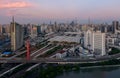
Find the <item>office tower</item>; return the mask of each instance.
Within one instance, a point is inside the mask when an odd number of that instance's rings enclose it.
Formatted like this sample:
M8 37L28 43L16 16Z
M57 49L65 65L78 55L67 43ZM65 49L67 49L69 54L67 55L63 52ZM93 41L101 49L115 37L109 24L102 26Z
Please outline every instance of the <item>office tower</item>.
M23 45L23 29L21 25L15 22L14 21L14 16L10 25L11 33L11 48L14 52L15 51L22 47Z
M41 26L37 26L37 33L38 35L41 34Z
M113 30L112 31L114 34L118 32L117 31L119 28L119 22L117 21L113 21L112 24L112 28Z
M1 26L3 27L0 29L0 32L4 35L10 36L10 24L5 24Z
M105 33L102 33L99 31L94 32L90 30L89 29L86 33L85 31L84 38L84 47L88 49L90 52L91 53L93 53L97 55L105 55L106 54L105 51L106 47L105 49Z
M84 47L90 49L88 50L92 50L93 38L93 31L89 30L88 29L86 33L85 31L84 38Z
M6 33L5 27L3 27L2 30L2 34Z
M48 26L49 25L43 24L41 26L41 33L45 34L46 32L46 30Z
M3 30L3 26L1 24L0 26L0 34L2 34Z
M29 32L28 33L29 29L28 31L28 26L24 24L23 27L23 33L24 37L28 36Z
M37 26L33 25L31 25L31 35L30 33L31 38L33 38L37 37L38 33L37 35Z
M6 25L5 27L5 31L6 33L10 33L10 25Z
M103 24L100 28L100 29L102 33L106 33L107 31L107 27L104 25Z
M87 31L88 30L88 26L87 25L83 25L81 28L82 31Z
M45 30L46 34L53 32L52 31L52 30L51 26L47 26L47 29Z
M101 55L105 55L106 54L105 51L106 47L105 49L105 33L102 33L99 31L95 32L93 34L93 52L95 52L95 54Z
M58 28L58 25L56 21L55 20L54 26L54 30L55 28L54 32L57 32Z

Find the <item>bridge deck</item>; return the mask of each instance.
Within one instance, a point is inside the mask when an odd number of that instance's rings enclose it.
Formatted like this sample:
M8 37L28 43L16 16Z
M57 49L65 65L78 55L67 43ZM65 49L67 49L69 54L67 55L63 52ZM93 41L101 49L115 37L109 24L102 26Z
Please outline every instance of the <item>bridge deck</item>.
M88 63L92 62L96 62L105 61L113 59L117 59L120 58L120 54L117 54L109 56L104 56L99 58L87 59L73 58L60 59L50 58L39 58L27 60L24 58L11 58L13 59L5 58L0 58L0 63L86 63L90 62Z

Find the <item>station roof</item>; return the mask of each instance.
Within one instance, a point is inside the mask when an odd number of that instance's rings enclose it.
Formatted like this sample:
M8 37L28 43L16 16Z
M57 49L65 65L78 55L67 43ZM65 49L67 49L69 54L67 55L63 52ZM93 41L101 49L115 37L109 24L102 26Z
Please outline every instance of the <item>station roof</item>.
M53 41L62 42L72 42L79 43L80 41L80 37L76 37L66 36L56 36L53 38L49 39L49 41Z

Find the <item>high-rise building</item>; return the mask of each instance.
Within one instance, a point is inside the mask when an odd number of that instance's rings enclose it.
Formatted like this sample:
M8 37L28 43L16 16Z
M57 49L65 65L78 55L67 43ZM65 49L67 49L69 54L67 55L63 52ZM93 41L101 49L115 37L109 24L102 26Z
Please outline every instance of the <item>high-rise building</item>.
M106 54L105 51L106 47L105 49L105 33L102 33L99 31L95 32L93 34L93 52L96 54L101 55L105 55Z
M38 33L37 32L37 26L35 25L31 25L31 35L30 33L31 38L33 38L37 37Z
M93 38L93 32L91 30L87 30L89 31L85 32L84 37L84 47L89 48L87 49L92 50Z
M14 16L13 19L10 25L11 33L11 48L14 52L15 51L22 47L23 45L23 29L21 25L15 22L14 21Z
M107 31L107 26L103 25L100 27L100 29L102 33L106 33Z
M106 54L105 51L106 47L105 49L105 33L102 33L99 31L94 32L90 30L89 29L86 33L85 31L84 38L84 47L86 48L93 53L97 55L105 55Z
M25 24L23 28L24 34L24 36L28 36L29 32L28 33L29 29L28 31L28 26L26 25Z
M3 26L1 24L0 26L0 34L2 34L3 30Z
M37 33L38 35L41 34L41 26L37 26Z
M119 22L117 21L113 21L112 24L112 30L113 28L112 32L114 33L117 33L117 31L119 28Z
M10 36L10 24L4 24L2 28L2 32L0 32L4 35L6 35Z
M47 32L45 32L48 26L49 25L43 24L41 26L41 33L45 34Z

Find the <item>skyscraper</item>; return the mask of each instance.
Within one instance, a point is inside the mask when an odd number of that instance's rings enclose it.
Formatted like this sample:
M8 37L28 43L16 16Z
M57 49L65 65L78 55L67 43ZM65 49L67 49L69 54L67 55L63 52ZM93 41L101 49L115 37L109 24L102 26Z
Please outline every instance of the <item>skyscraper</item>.
M117 33L117 31L119 28L119 22L117 21L113 21L112 24L112 30L113 28L112 32L114 33Z
M93 34L93 52L95 52L95 54L101 55L105 55L106 54L105 51L106 47L105 49L105 33L102 33L99 31L95 32Z
M37 33L38 35L41 34L41 26L37 26Z
M92 49L93 39L93 32L91 30L87 30L87 32L85 32L84 37L84 47L88 48L89 50Z
M91 51L93 53L97 55L105 55L106 54L105 51L106 47L105 49L105 33L102 33L99 31L94 32L90 30L89 29L86 33L85 31L84 38L84 47Z
M35 25L31 25L31 35L30 33L31 38L33 38L37 37L38 33L37 35L37 26Z
M2 34L3 30L3 28L1 24L0 26L0 34Z
M11 48L14 52L15 51L23 46L23 30L22 26L14 21L14 17L13 16L12 21L10 25L11 35Z

